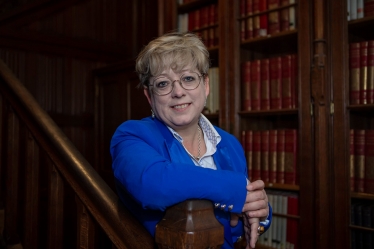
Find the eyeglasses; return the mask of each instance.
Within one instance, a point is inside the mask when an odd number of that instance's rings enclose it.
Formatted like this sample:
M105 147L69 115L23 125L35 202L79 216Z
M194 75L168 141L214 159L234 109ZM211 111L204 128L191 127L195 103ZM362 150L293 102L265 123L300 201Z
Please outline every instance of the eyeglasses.
M183 89L188 90L193 90L197 88L201 82L201 78L203 78L205 74L199 75L194 72L190 72L183 74L180 78L180 80L172 80L170 78L163 76L158 77L154 79L153 83L148 86L153 86L152 91L156 94L160 96L166 95L172 92L174 88L174 82L178 81Z

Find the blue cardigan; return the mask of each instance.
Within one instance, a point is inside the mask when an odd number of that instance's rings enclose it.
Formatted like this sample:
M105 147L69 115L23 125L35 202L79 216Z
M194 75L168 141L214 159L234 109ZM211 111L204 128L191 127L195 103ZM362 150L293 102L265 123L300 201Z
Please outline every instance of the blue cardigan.
M141 120L132 120L122 123L117 129L112 138L110 150L113 162L112 166L116 182L117 190L120 198L125 205L154 237L156 225L163 217L168 207L189 199L207 199L215 203L226 204L225 210L215 209L215 216L224 227L225 235L225 245L221 248L233 248L233 244L243 233L243 226L241 220L235 228L230 226L230 214L227 207L233 205L231 212L241 213L246 198L247 172L246 161L242 147L238 140L232 135L215 126L215 128L222 138L213 157L217 167L215 170L195 166L185 149L173 136L166 126L156 118L149 117ZM266 229L270 226L271 214L266 224Z

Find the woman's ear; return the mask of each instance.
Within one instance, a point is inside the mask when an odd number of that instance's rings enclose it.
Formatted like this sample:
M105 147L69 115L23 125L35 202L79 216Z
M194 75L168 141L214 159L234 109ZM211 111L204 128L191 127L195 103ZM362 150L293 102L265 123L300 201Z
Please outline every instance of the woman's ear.
M151 101L151 95L149 89L150 88L144 88L143 90L144 94L146 97L150 105L152 106Z
M206 98L207 98L210 92L209 78L207 74L204 78L205 92Z

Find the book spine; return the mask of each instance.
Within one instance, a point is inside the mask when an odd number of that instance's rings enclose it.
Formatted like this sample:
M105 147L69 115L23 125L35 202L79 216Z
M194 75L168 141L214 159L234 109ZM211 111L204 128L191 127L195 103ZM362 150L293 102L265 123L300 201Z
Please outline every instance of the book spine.
M296 28L296 11L295 6L291 6L289 9L289 29L291 30L295 30ZM290 0L290 4L294 4L295 2L295 0Z
M369 104L373 104L374 102L374 40L370 40L369 42L368 40L368 45L367 64L367 103Z
M365 177L364 181L365 185L364 188L366 193L374 194L374 130L366 130L365 135Z
M268 13L268 26L269 34L275 34L280 32L280 12L279 10L275 10ZM280 0L268 0L268 9L270 10L278 8L280 5Z
M253 157L252 161L253 165L252 170L252 177L251 181L253 181L257 180L261 178L261 131L253 131Z
M368 46L368 42L366 41L360 43L360 104L367 104L367 64Z
M251 75L250 71L251 67L251 63L250 61L246 61L241 64L241 68L242 86L242 107L244 111L248 111L252 109L251 100Z
M281 64L282 70L282 76L281 74L282 80L281 84L282 88L282 108L292 108L292 98L291 79L291 72L292 68L291 61L291 55L286 55L281 57L282 65Z
M253 132L252 130L248 130L246 131L245 132L245 151L247 163L248 179L252 179L253 177Z
M246 31L245 22L246 21L242 20L240 22L240 37L241 41L244 41L245 39L245 33ZM242 18L246 16L246 0L240 0L240 17L242 17Z
M298 106L297 97L298 96L297 92L297 88L298 84L297 85L298 73L297 60L297 56L296 54L292 54L291 57L291 78L290 76L291 82L291 106L292 108L296 108Z
M297 144L297 130L295 129L290 129L285 131L285 172L284 176L286 185L287 184L296 184L296 172L297 150L296 152Z
M364 3L364 17L373 16L374 14L374 0L365 0Z
M263 130L265 131L261 131L261 177L262 181L267 182L269 182L269 130Z
M354 147L354 129L350 129L350 188L351 192L354 192L355 188L355 164Z
M284 179L285 163L285 130L278 130L277 147L277 183L284 184L285 178Z
M261 14L259 18L260 18L260 28L259 35L262 36L267 36L268 32L268 15L266 14ZM259 8L260 12L263 12L267 10L267 1L269 0L259 0Z
M272 183L276 183L277 171L277 144L278 130L273 129L275 130L269 130L269 182Z
M245 31L246 29L245 38L248 39L252 39L254 36L254 18L252 17L248 17L245 21ZM251 15L253 14L254 6L254 0L246 0L246 15ZM258 0L257 1L258 3Z
M355 151L355 191L358 192L364 192L364 178L365 168L364 170L365 164L365 130L355 130L354 135L355 133L354 141Z
M285 8L280 11L280 30L283 31L288 31L289 29L290 24L289 15L289 8ZM288 0L281 0L281 6L285 6L290 4L290 1Z
M350 0L350 19L353 20L357 19L357 0Z
M260 76L261 78L260 71L261 67L260 66L260 60L253 60L255 61L251 61L251 67L250 71L251 77L251 85L250 83L251 89L251 102L252 110L260 110L261 108L260 96L261 92L261 87Z
M260 67L261 75L261 99L261 110L269 110L270 108L270 84L269 65L269 59L262 59L260 62L261 69Z
M282 101L281 96L282 92L281 81L281 57L273 57L275 58L270 58L270 108L273 109L281 109L282 107Z
M253 19L253 37L259 37L260 35L260 17L259 15L255 15ZM260 12L260 0L253 0L253 13L255 14Z
M360 43L351 43L349 46L349 60L350 78L349 82L350 86L350 104L359 104L360 102Z
M357 0L357 19L365 17L364 16L364 0Z

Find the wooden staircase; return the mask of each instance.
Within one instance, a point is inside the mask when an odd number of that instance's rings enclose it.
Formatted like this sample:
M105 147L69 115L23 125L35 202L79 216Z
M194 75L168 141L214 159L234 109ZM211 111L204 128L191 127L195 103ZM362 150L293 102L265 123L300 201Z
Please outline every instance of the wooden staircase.
M2 236L0 240L0 248L15 249L39 248L54 249L73 248L86 249L117 248L140 249L163 248L219 248L223 243L223 228L214 217L212 203L204 200L188 200L169 209L164 222L158 225L163 232L156 232L157 246L154 239L120 202L118 197L86 160L51 118L39 105L33 97L2 61L0 61L0 231ZM192 224L184 224L174 227L177 223L172 219L192 221ZM209 228L206 224L212 224ZM193 231L187 229L193 227Z

